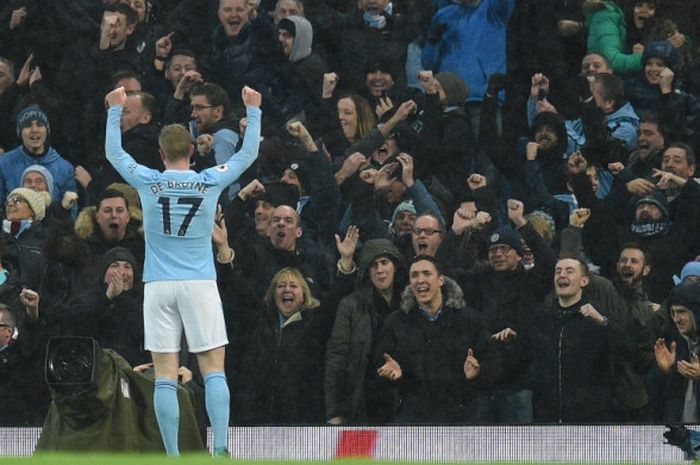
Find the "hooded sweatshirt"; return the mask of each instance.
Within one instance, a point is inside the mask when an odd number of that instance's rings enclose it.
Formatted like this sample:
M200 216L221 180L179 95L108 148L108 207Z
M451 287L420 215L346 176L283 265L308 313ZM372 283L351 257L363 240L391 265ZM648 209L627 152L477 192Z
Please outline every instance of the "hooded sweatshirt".
M289 57L289 61L295 63L309 56L312 52L313 30L310 22L306 18L292 15L286 18L294 24L295 28L294 35L295 35L293 45Z

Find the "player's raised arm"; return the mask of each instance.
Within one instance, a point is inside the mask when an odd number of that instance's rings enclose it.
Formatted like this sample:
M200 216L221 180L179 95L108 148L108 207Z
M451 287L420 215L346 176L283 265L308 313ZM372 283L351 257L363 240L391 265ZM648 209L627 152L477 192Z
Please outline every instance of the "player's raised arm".
M247 121L247 125L241 149L230 158L226 163L231 168L230 173L231 179L227 183L235 182L240 176L256 159L259 151L261 124L261 112L260 107L262 102L262 98L260 93L249 87L245 86L241 92L242 101L246 107Z
M112 91L105 96L105 103L108 108L108 114L106 126L105 143L105 152L107 160L111 163L123 178L133 185L130 174L134 170L127 167L137 164L133 158L123 150L120 123L123 107L127 99L126 91L122 86Z

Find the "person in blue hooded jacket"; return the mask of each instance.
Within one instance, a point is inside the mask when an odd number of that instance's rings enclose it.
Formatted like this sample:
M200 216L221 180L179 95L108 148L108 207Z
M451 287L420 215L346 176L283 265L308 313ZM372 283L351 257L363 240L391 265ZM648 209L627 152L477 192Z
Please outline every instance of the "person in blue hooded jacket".
M441 8L434 16L427 35L427 40L422 53L422 63L425 70L430 70L435 73L446 71L456 73L466 82L470 89L470 93L467 99L467 109L471 117L473 134L477 136L481 102L486 92L489 77L496 73L506 73L506 34L508 22L514 7L515 0L453 0L453 4ZM500 105L504 103L505 95L503 91L499 95Z
M23 186L23 174L26 168L32 165L40 165L46 168L53 176L54 184L52 195L54 201L61 201L66 192L77 192L73 165L62 157L49 143L50 127L47 115L39 107L29 106L19 112L16 121L16 135L22 139L22 144L0 157L0 198L6 198L9 193L16 188Z

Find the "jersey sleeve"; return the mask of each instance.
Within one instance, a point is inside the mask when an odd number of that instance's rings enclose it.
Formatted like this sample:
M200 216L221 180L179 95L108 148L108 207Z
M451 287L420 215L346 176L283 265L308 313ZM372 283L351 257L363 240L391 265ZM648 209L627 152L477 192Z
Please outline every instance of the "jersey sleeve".
M137 163L132 156L125 151L122 146L122 142L120 124L120 120L122 112L122 106L111 106L108 111L105 142L105 151L107 160L112 164L117 171L127 182L138 190L144 187L147 181L151 179L160 172L144 166Z

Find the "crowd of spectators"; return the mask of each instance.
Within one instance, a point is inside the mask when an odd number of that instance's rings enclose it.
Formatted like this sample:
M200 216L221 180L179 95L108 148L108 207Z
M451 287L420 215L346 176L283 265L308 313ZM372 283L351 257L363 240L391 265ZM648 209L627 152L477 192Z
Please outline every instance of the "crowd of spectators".
M240 90L247 85L262 93L263 132L257 162L222 195L212 238L229 340L226 371L232 393L232 424L442 424L652 422L700 423L700 260L700 179L695 178L700 130L700 0L119 0L9 0L0 7L0 197L5 202L0 240L0 426L41 425L51 398L43 376L44 347L49 336L91 336L143 372L150 357L143 349L142 282L145 243L138 195L104 158L105 94L121 85L129 92L120 123L124 148L140 164L163 170L158 138L161 125L179 123L189 129L195 150L190 166L196 171L222 164L240 148L246 128ZM167 225L186 235L188 223Z

